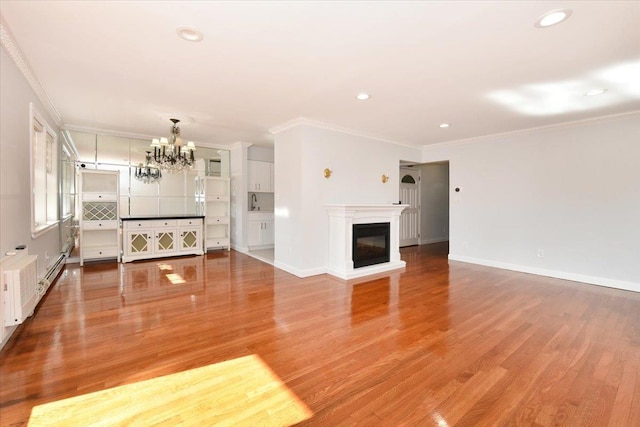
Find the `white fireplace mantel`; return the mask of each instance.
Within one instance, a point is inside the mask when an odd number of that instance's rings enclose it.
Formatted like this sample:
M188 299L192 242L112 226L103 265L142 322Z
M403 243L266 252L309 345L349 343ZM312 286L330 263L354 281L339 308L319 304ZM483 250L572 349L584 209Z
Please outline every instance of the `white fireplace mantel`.
M399 244L399 219L402 211L410 205L400 204L364 204L342 205L333 204L325 206L329 216L329 252L327 273L346 280L375 274L405 267L406 263L400 259ZM352 257L353 224L390 223L390 261L388 262L355 269Z

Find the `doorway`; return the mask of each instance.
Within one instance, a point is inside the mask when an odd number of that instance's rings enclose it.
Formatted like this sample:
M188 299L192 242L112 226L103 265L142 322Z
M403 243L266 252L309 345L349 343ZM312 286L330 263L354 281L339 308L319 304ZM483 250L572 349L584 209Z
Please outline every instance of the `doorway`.
M399 200L401 204L410 205L402 211L399 224L400 228L399 245L401 247L415 245L419 245L420 233L420 170L410 167L401 167L400 171Z

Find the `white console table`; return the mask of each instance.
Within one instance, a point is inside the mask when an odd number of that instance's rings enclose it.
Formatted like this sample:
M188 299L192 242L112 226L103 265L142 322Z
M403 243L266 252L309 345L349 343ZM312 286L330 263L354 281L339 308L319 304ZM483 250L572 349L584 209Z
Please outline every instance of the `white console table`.
M123 263L136 260L185 255L204 255L203 222L204 216L161 216L127 217L121 218L122 222L123 255L121 259Z

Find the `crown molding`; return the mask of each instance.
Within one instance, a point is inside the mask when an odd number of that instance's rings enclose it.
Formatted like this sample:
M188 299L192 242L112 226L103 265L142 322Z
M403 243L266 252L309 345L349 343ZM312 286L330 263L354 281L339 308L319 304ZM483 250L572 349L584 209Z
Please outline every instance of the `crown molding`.
M562 123L523 129L492 134L433 144L423 145L421 150L426 151L439 149L468 144L488 141L493 139L515 135L520 135L533 134L550 130L561 129L566 129L587 124L591 124L608 122L627 119L637 115L640 117L640 110L633 111L605 116L567 122Z
M275 126L269 129L269 132L274 135L280 133L298 126L308 126L345 134L353 136L365 138L413 149L420 150L421 147L413 145L401 143L394 141L382 138L378 136L339 126L303 117L299 117L288 121L280 125Z
M140 139L145 139L152 140L153 138L157 138L157 136L148 135L144 134L139 134L127 132L123 132L109 129L97 128L83 126L79 125L68 124L63 126L65 130L82 132L110 136L127 138Z
M75 131L108 136L146 140L150 141L154 138L157 138L157 135L150 135L119 131L107 129L88 127L76 125L64 125L63 129L67 131ZM230 150L231 145L225 145L212 143L200 142L193 140L197 147L205 148Z
M231 149L240 148L247 148L255 144L241 141L237 141L229 145L230 150Z
M35 93L37 97L58 127L62 127L62 119L55 106L49 97L44 88L36 77L10 32L8 26L0 16L0 44L5 49L16 65Z

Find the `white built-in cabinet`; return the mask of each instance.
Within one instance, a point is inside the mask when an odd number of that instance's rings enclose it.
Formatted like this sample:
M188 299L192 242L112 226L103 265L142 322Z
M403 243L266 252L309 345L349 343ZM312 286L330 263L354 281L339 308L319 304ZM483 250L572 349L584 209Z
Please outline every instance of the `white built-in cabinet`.
M202 218L174 218L168 217L161 219L123 219L123 233L124 247L123 262L145 259L193 254L201 256L204 252L202 242L203 225Z
M111 171L82 169L79 171L80 203L81 213L79 223L80 253L80 265L84 265L84 261L111 258L119 260L120 254L119 217L119 171Z
M230 178L204 176L206 177L199 177L196 187L196 197L200 213L205 216L205 224L204 228L205 236L205 248L210 249L225 249L230 250Z
M273 183L273 176L274 174L273 163L261 161L248 160L248 192L274 192Z
M274 222L273 213L268 213L264 212L260 213L256 212L248 212L248 243L249 249L260 249L273 247L274 243Z

